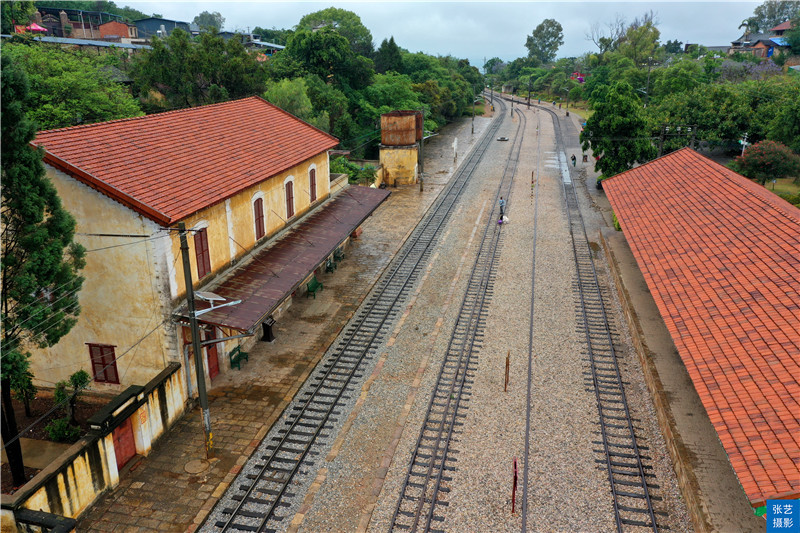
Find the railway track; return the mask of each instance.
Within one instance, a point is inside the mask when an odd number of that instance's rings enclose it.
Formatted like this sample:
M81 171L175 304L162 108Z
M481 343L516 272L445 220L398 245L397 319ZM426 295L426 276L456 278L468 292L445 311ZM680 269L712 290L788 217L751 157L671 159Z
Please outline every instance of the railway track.
M566 159L562 134L557 114L544 107L536 106L552 115L556 138L556 145L562 172L562 182L577 277L574 284L578 325L584 336L589 369L585 374L588 390L594 393L597 402L600 440L594 442L598 447L595 451L600 457L597 461L606 466L612 497L617 531L658 531L665 528L659 525L656 516L667 514L654 508L654 502L661 499L650 491L659 488L647 462L651 459L642 453L648 449L639 443L625 392L624 384L614 344L614 327L606 311L606 296L599 281L576 191Z
M475 148L457 170L447 186L432 205L374 287L371 294L359 309L309 378L286 413L274 426L248 464L203 524L201 531L242 531L271 532L285 529L284 520L297 495L290 490L314 465L313 460L321 448L332 442L332 432L339 417L346 416L343 404L357 388L363 375L394 325L428 260L468 181L502 124L504 113L499 112Z
M487 221L453 330L426 411L425 418L412 455L391 524L391 531L442 531L451 478L448 472L455 470L457 438L461 419L465 417L471 393L472 378L484 334L486 316L491 297L502 240L502 226L496 222L499 217L498 198L502 196L510 203L510 194L524 136L525 116L517 110L519 122L508 161L496 192L492 210Z

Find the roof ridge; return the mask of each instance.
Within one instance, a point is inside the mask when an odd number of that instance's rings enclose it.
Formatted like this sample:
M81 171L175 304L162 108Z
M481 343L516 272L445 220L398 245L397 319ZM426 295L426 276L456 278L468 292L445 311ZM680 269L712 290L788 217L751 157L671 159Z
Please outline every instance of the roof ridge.
M321 133L336 140L338 145L339 139L327 132L319 128L292 114L267 100L259 95L255 95L250 98L256 98L273 107L277 110L293 119L297 120L303 123Z
M247 97L216 103L170 110L148 114L105 121L78 125L39 131L36 135L48 134L57 132L70 131L95 127L102 125L115 124L139 120L144 120L153 117L162 117L166 115L183 113L196 110L222 106L245 101L246 100L257 99L270 103L256 95Z

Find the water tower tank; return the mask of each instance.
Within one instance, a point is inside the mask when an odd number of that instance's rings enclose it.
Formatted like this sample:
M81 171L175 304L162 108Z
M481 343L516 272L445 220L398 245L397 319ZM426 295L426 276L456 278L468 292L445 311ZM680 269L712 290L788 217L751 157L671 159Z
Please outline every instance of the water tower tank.
M421 137L422 129L421 127L422 119L420 111L404 111L395 111L381 115L381 141L384 146L407 146L414 145Z

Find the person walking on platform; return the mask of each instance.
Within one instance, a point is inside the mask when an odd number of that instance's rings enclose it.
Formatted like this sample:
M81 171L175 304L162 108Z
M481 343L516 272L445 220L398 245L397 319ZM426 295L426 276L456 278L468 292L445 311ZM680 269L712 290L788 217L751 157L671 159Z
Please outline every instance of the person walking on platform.
M571 160L574 168L576 165L577 157L573 154L571 157Z

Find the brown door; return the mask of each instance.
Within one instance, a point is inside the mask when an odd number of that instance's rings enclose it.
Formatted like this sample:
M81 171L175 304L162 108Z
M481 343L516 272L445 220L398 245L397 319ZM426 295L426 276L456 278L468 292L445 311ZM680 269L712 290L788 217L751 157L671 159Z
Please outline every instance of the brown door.
M131 418L128 418L125 422L113 431L113 437L115 453L118 471L122 469L136 454L135 443Z
M209 378L213 380L219 373L219 364L217 352L217 344L209 344L206 348L207 364L208 366ZM204 341L213 340L217 338L213 327L210 331L206 331Z

